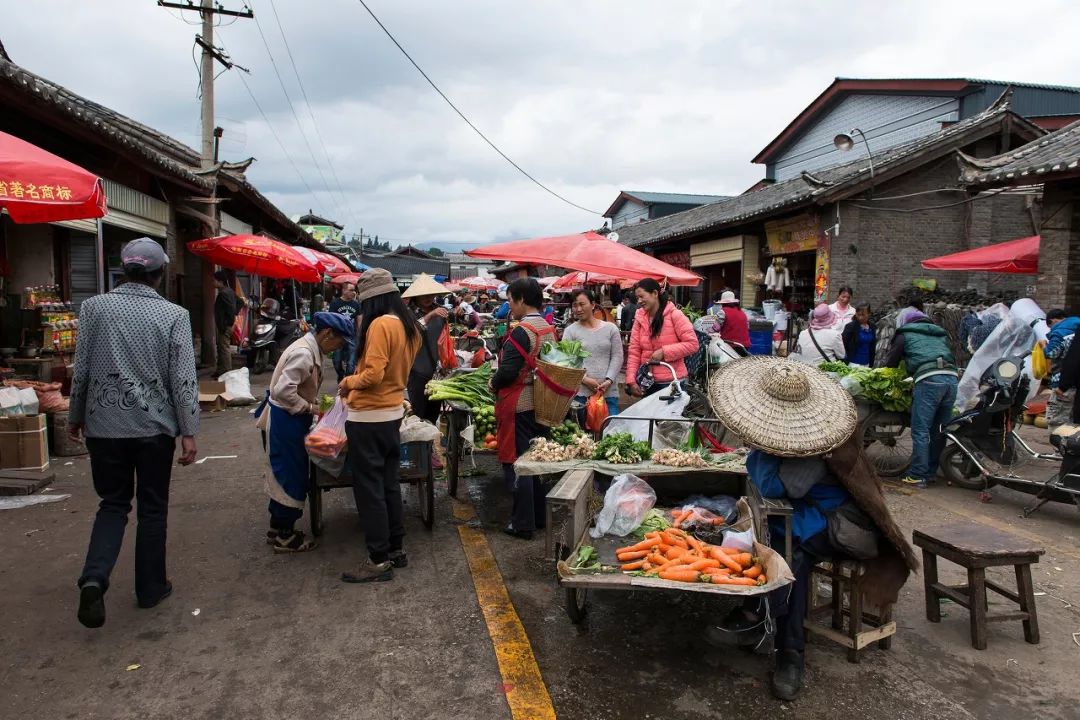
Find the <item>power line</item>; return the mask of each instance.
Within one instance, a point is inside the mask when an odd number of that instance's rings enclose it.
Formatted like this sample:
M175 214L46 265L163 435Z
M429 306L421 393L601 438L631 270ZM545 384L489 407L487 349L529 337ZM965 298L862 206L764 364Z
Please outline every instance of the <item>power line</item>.
M336 186L339 196L346 213L351 221L357 223L351 212L331 156L319 129L318 122L312 108L298 70L275 5L274 0L268 0L284 44L290 64L292 68L302 95L305 105L312 120L316 136L320 144Z
M525 170L507 155L478 129L434 82L405 49L368 6L364 0L358 0L363 7L382 30L427 82L438 94L471 129L505 160L519 172L543 190L567 204L578 209L591 214L601 216L602 213L586 208L571 201L545 185Z
M954 207L993 197L1004 192L1004 188L999 190L987 192L956 202L941 205L910 208L900 208L878 207L867 205L852 203L852 206L861 209L882 212L913 213Z
M272 68L285 97L304 143L326 189L329 199L336 205L332 191L320 164L313 150L301 123L293 103L279 71L271 49L257 17L255 17L256 26L271 62ZM339 208L333 208L335 213L339 212Z

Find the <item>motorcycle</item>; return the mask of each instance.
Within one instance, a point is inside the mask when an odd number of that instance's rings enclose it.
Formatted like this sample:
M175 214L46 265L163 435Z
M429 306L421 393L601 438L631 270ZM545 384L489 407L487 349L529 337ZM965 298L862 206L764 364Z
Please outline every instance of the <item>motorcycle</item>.
M300 322L281 314L280 304L272 298L266 298L259 306L254 323L253 334L248 352L248 364L254 374L264 373L271 365L276 363L284 349L301 336Z
M1065 425L1052 435L1051 441L1059 453L1041 453L1032 449L1016 431L1025 409L1029 380L1023 372L1023 358L1013 356L1000 359L987 368L980 380L977 403L974 408L957 416L942 427L948 442L941 458L941 466L947 481L962 488L983 491L997 485L1035 496L1035 503L1023 509L1022 517L1028 517L1049 501L1071 503L1080 507L1080 428ZM1024 457L1060 463L1058 471L1045 480L1024 478L1013 472L1015 462Z

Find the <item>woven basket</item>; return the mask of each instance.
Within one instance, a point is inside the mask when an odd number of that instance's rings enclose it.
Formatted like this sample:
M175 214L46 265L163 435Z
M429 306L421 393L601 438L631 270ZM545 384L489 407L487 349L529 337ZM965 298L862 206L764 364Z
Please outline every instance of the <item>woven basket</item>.
M542 374L555 384L562 388L570 394L561 394L552 389L538 377L533 381L533 398L535 415L538 423L550 427L558 426L565 420L572 401L586 373L585 369L576 369L552 364L538 359L535 367L537 374Z

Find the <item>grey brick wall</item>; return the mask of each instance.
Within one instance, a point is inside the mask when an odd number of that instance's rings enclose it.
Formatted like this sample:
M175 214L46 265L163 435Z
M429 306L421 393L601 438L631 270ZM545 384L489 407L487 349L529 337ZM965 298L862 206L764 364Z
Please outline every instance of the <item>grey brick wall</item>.
M1080 311L1080 180L1069 183L1052 183L1046 187L1043 210L1045 218L1041 230L1040 259L1036 299L1044 310L1062 306L1073 312Z

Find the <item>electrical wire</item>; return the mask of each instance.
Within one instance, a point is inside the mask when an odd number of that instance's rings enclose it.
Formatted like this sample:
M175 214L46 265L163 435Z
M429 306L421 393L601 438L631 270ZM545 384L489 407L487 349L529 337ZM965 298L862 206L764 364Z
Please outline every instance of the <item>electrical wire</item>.
M593 215L602 216L602 213L592 210L573 202L545 185L508 156L478 128L468 118L432 80L368 6L364 0L358 0L379 27L434 90L471 129L499 155L524 176L546 192L567 204L573 207Z
M272 68L288 104L302 139L325 187L329 198L334 205L338 204L333 195L329 183L307 137L294 105L280 73L275 59L257 16L255 21L258 31L271 62ZM334 214L340 214L339 208L333 207Z
M852 203L852 207L868 210L883 212L911 213L950 208L966 204L996 196L1003 193L1004 189L983 193L981 193L975 197L967 198L961 201L941 205L912 208L886 208L860 204Z
M285 47L289 61L301 92L303 100L313 124L316 136L324 154L333 179L335 183L342 205L345 209L349 219L355 224L355 217L353 217L331 157L318 125L318 122L312 108L288 42L275 5L274 0L269 0L270 6Z

